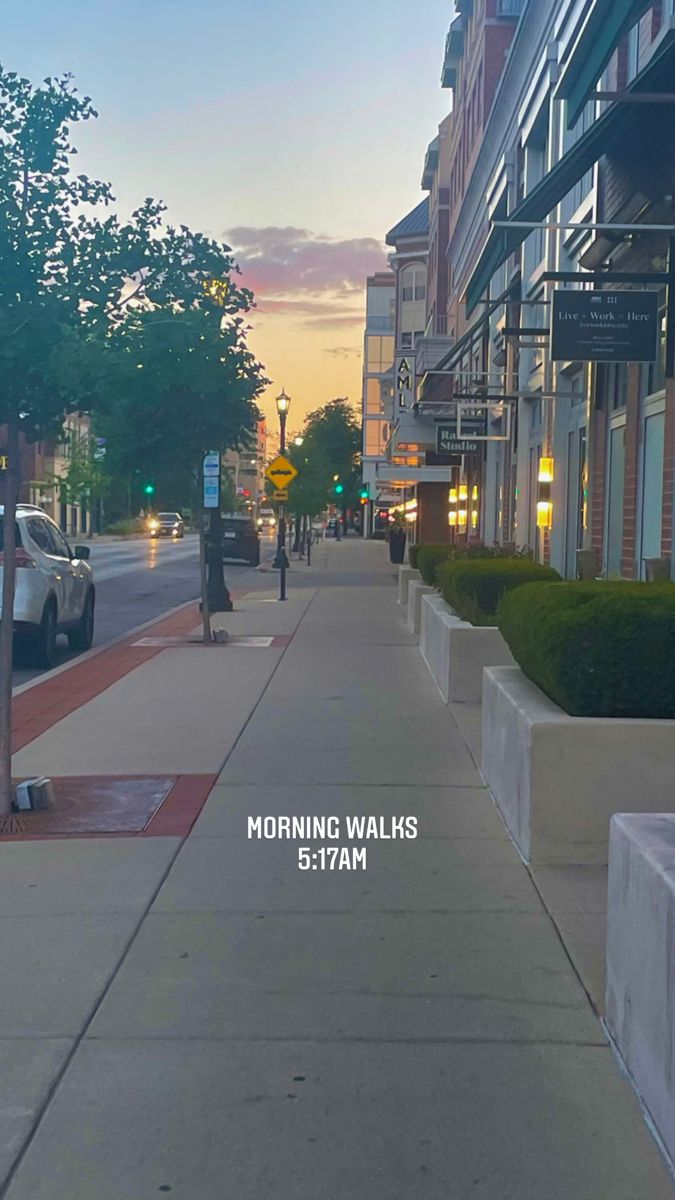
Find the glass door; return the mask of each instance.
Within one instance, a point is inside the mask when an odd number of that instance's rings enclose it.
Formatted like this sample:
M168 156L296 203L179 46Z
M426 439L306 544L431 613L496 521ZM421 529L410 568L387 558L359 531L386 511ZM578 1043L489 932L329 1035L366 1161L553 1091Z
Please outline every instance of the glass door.
M610 427L609 441L608 488L606 503L606 574L608 578L620 578L622 557L625 459L625 448L624 443L625 421L618 425Z
M665 412L661 411L645 416L643 427L643 438L642 471L639 560L639 570L640 578L645 579L645 559L660 557L662 536L663 476L664 454Z

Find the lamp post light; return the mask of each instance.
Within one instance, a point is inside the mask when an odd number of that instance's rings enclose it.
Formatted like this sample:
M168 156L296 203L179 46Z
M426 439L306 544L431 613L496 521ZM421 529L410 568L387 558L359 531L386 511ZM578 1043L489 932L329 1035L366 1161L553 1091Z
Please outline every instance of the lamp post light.
M286 533L285 506L282 502L279 507L279 517L276 555L272 566L280 570L280 601L286 601L286 570L288 566L288 560L285 547ZM285 455L286 447L286 424L290 403L290 398L282 387L282 392L276 399L276 405L280 423L280 453Z

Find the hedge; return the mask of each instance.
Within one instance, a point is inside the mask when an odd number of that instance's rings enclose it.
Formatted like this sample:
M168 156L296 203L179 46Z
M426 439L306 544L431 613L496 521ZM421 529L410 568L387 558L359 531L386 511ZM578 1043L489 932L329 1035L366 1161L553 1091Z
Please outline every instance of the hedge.
M447 560L470 560L503 557L505 551L499 546L487 546L481 543L472 543L460 545L454 545L450 543L436 544L426 544L422 543L414 547L415 553L414 560L411 547L410 562L413 567L419 569L425 583L431 586L437 586L436 572L439 565Z
M576 716L651 718L675 718L675 585L620 582L588 582L524 588L504 598L498 614L498 626L523 672L568 714Z
M441 564L437 576L442 593L446 601L461 618L475 625L493 625L501 599L506 592L529 583L559 581L560 577L555 570L533 562L523 557L468 561Z

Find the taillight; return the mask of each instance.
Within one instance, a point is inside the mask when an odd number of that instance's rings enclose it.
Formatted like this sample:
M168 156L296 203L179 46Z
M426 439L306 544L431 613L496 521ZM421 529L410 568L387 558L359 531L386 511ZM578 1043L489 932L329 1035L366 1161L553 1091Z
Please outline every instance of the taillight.
M24 548L17 548L15 552L15 568L36 568L36 563ZM4 560L4 553L0 551L0 566Z

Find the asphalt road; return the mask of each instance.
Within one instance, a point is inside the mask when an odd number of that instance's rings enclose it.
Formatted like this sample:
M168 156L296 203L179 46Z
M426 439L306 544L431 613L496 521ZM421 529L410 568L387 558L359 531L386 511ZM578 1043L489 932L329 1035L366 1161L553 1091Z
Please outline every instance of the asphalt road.
M159 617L168 610L197 597L199 593L199 571L198 540L196 535L187 535L180 541L142 539L113 542L92 542L90 562L94 571L97 594L94 646L102 646L143 623ZM228 587L237 589L253 583L257 576L254 568L244 564L225 562L225 576ZM18 686L40 674L39 670L25 667L18 661L13 674L14 685ZM76 657L68 648L66 637L58 639L59 652L58 665ZM265 537L261 547L261 565L272 558L274 550L273 538Z

